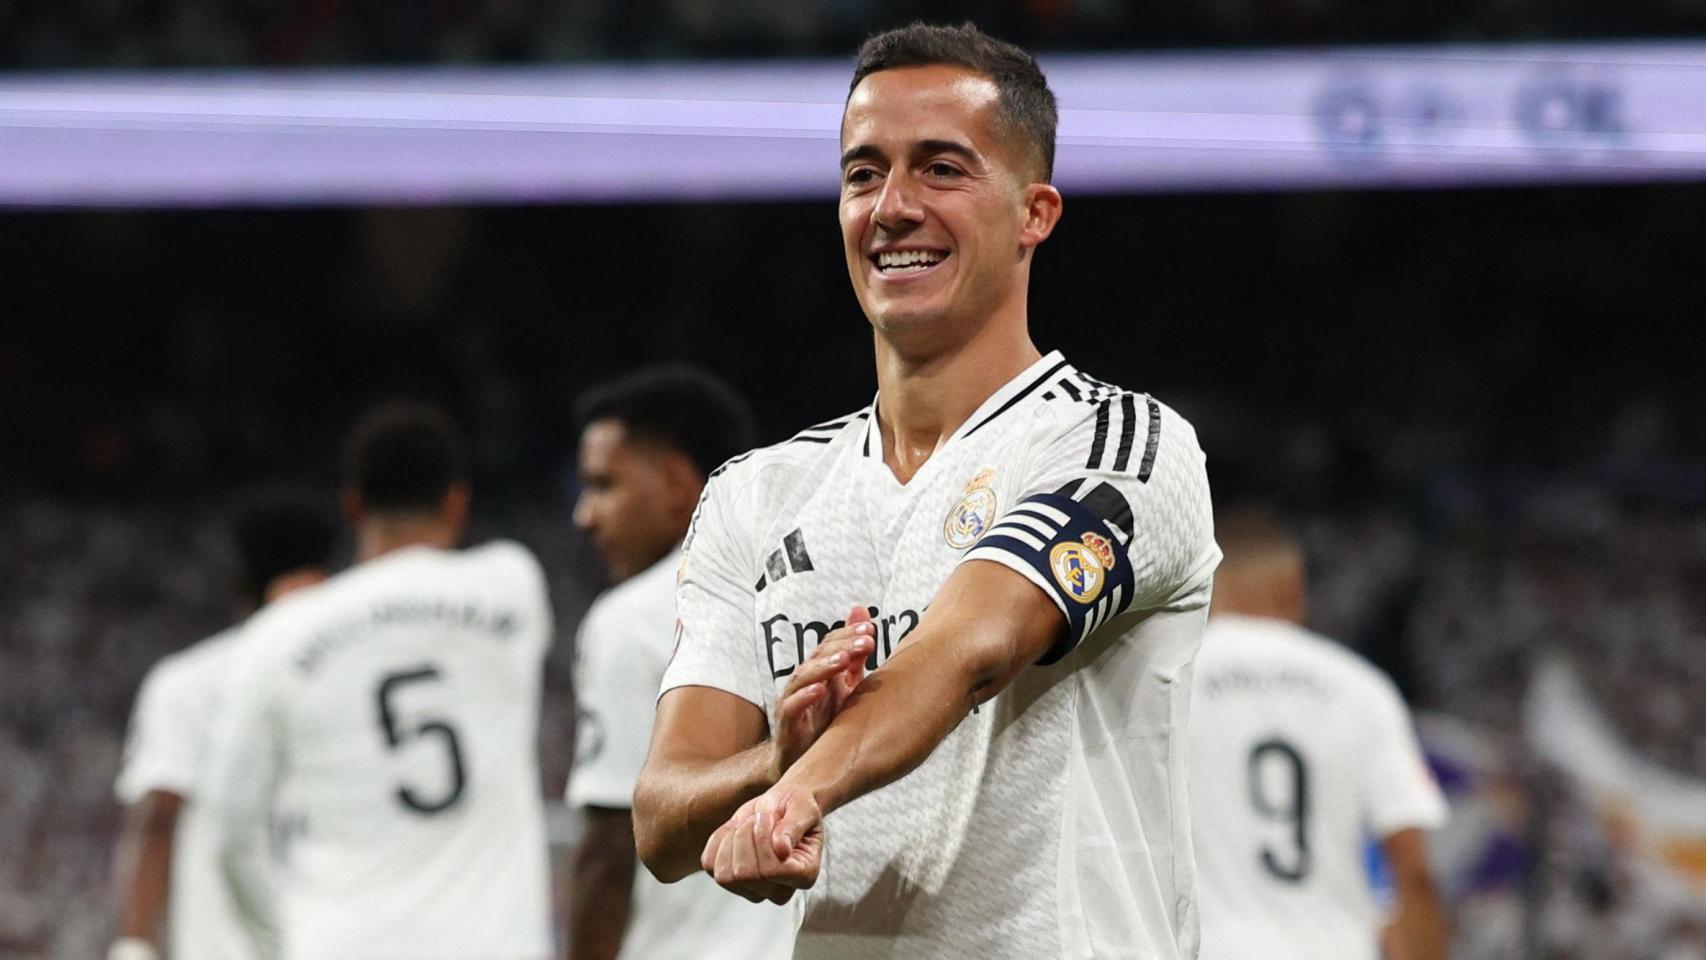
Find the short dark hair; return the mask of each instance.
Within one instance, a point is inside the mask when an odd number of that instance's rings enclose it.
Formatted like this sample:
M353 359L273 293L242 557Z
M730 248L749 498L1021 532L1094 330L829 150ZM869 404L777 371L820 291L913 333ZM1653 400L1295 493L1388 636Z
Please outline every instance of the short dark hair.
M344 450L346 482L358 493L366 510L383 513L408 513L435 509L454 485L468 480L467 459L460 432L448 415L435 406L417 402L387 402L363 415L351 430Z
M719 465L754 446L754 417L746 400L723 380L700 368L678 364L646 368L586 391L576 403L576 419L582 429L599 419L621 422L630 438L658 444L687 456L703 476L707 476Z
M1002 119L1038 151L1044 182L1052 181L1058 113L1056 99L1035 59L1021 48L983 33L970 21L956 27L916 23L869 37L860 47L848 97L868 74L892 69L943 64L963 67L988 76L997 86Z
M236 589L239 599L256 608L264 604L268 585L277 577L300 569L329 567L339 530L335 514L328 500L293 487L273 484L245 488L234 497L229 512L230 531L237 555Z

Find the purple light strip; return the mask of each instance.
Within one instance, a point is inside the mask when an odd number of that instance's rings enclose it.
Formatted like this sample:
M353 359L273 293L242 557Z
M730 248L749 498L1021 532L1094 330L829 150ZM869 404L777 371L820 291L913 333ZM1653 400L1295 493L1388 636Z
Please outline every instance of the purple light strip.
M0 77L0 205L20 207L631 201L830 198L835 194L838 123L849 69L845 62L670 66L30 75ZM1706 42L1060 57L1044 63L1063 106L1057 180L1068 193L1480 185L1706 178Z

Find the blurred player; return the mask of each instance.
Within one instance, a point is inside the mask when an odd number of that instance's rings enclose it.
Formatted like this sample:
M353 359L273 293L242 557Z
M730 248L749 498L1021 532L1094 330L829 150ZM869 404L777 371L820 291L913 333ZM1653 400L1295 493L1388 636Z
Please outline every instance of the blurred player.
M579 628L575 677L579 732L576 764L568 785L568 803L583 812L584 834L574 856L567 932L571 960L690 957L700 960L771 960L791 954L794 922L790 912L729 897L704 875L667 887L637 868L631 811L634 786L645 759L660 684L675 643L675 578L680 565L680 544L710 471L752 445L751 414L743 400L719 380L689 368L659 368L630 376L588 393L579 404L581 493L573 518L595 541L616 585L594 603Z
M1185 751L1190 665L1202 633L1216 560L1204 459L1190 425L1156 400L1097 381L1031 343L1026 306L1032 256L1060 218L1061 194L1051 185L1055 100L1032 57L973 29L917 26L874 37L862 49L842 124L841 234L853 289L874 331L878 393L874 404L724 466L710 481L689 537L678 599L682 638L666 677L651 752L635 798L637 844L648 866L667 880L704 868L737 894L779 901L809 887L795 956L813 958L1175 958L1195 956L1196 930ZM843 698L840 679L865 666L872 670Z
M1423 761L1406 708L1390 680L1348 649L1303 628L1306 571L1300 546L1277 522L1259 513L1222 517L1217 533L1227 557L1216 579L1213 614L1197 661L1192 744L1193 796L1202 905L1202 960L1375 960L1382 921L1365 868L1365 838L1378 839L1394 877L1396 908L1390 939L1392 960L1445 960L1446 926L1428 865L1424 831L1443 823L1444 800Z
M215 738L207 795L219 822L222 859L245 915L265 946L290 960L371 958L541 960L550 954L546 845L536 743L542 662L553 629L542 572L531 552L509 541L459 551L469 508L463 448L449 420L429 407L393 406L377 409L355 426L347 450L345 508L356 534L357 565L311 590L265 610L248 624L233 655L227 718ZM255 841L270 818L274 851Z
M218 725L229 658L240 624L163 659L148 672L138 694L116 790L128 809L116 856L120 913L117 939L108 953L109 960L151 960L164 954L175 960L239 960L253 955L235 918L214 857L205 805L198 799L211 731ZM337 532L333 515L306 496L270 487L240 496L230 522L239 562L236 592L243 615L325 578Z

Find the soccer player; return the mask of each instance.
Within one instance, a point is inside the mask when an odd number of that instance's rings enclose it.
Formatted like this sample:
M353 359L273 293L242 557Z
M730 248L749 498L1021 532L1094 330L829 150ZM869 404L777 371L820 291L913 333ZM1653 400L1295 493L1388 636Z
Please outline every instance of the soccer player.
M877 395L873 404L723 466L711 479L689 535L678 599L681 639L665 679L650 756L635 795L636 841L646 865L667 881L703 868L740 895L779 902L806 888L796 958L1174 958L1194 956L1197 935L1184 754L1191 671L1218 559L1203 455L1190 424L1154 398L1105 384L1033 345L1026 314L1032 256L1058 223L1062 196L1051 184L1056 107L1033 58L974 29L917 25L874 37L861 49L842 123L841 234L853 290L874 331ZM804 750L777 750L778 738L800 742L787 722L766 723L800 697L828 707ZM834 681L855 665L870 669L844 699Z
M109 960L156 960L164 952L174 960L239 960L253 955L235 917L211 848L208 816L199 796L210 731L219 725L227 666L240 624L162 659L146 674L136 702L116 791L128 808L115 859L120 910L118 937L108 952ZM240 495L231 515L231 532L239 562L236 590L240 612L244 615L326 578L337 531L331 512L302 494L280 488L264 488Z
M579 403L581 492L574 514L575 523L592 536L616 586L598 598L586 614L578 634L575 680L579 735L576 762L568 787L568 804L582 812L584 829L571 872L567 936L571 960L690 957L700 960L776 960L790 956L794 929L790 912L729 897L704 875L667 887L637 868L631 810L634 786L645 758L660 684L675 643L675 577L680 565L680 544L708 475L718 464L752 447L752 416L745 402L720 380L692 368L670 367L640 372L588 392Z
M1193 798L1202 904L1202 960L1373 960L1380 956L1381 920L1365 864L1366 840L1378 841L1393 875L1396 910L1389 937L1390 960L1443 960L1447 956L1446 925L1428 865L1424 831L1443 823L1445 803L1422 758L1406 707L1390 680L1351 651L1304 628L1305 562L1300 545L1274 518L1258 512L1223 516L1217 532L1226 557L1216 579L1213 613L1197 660L1192 725Z
M347 447L345 509L356 534L357 565L312 590L270 607L248 623L232 657L226 720L215 737L207 796L218 822L221 859L246 918L266 951L293 960L405 957L415 960L543 960L551 951L546 846L536 740L543 657L553 630L544 577L532 553L507 540L460 551L470 499L462 445L448 418L430 407L381 406L356 424ZM273 847L257 842L270 822Z

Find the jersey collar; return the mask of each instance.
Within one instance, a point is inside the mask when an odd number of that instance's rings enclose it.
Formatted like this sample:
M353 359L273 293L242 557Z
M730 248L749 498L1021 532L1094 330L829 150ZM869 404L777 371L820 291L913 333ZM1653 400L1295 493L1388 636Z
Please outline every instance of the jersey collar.
M1074 372L1057 349L1043 356L1006 383L985 400L949 439L948 444L971 435L1031 397L1035 396L1054 379ZM871 404L862 442L862 456L869 459L881 459L882 445L878 412L880 394Z

